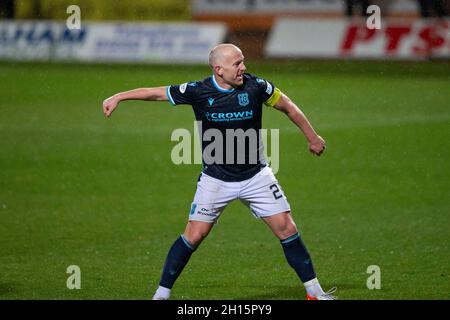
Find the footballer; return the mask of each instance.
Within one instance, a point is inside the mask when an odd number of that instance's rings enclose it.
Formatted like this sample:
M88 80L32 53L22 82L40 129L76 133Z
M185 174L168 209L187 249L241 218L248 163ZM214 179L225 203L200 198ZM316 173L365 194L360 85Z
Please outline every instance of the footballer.
M307 300L335 300L334 289L324 292L317 278L310 255L301 237L291 214L289 202L271 169L264 158L260 132L262 121L263 104L283 112L301 130L308 142L310 152L319 157L325 150L325 141L315 131L302 111L282 92L273 83L246 72L243 52L233 44L220 44L212 49L209 55L209 64L214 74L200 81L187 82L183 84L148 88L141 88L116 94L103 101L103 111L106 117L110 116L121 101L130 100L168 101L173 105L191 105L197 121L201 123L202 171L198 179L197 188L190 210L187 224L183 234L178 237L170 248L165 261L159 286L153 296L153 300L167 300L176 281L192 255L211 230L221 214L229 203L238 198L258 218L263 220L279 240L288 263L295 271L305 287ZM226 134L230 130L244 132L254 131L256 135L255 141L244 142L245 147L238 152L236 146ZM209 132L222 133L223 154L214 154L209 152L213 139L207 137Z

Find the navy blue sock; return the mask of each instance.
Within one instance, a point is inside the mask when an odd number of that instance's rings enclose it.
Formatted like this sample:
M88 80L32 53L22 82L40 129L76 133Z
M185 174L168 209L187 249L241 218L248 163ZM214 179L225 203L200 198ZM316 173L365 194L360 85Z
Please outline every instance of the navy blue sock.
M285 239L280 241L284 251L287 260L290 266L294 269L301 280L304 283L317 277L316 276L310 256L305 246L298 233L297 233Z
M191 255L195 250L196 248L193 246L181 235L174 243L170 249L167 256L164 266L162 276L160 282L160 286L170 289L172 288L175 282L189 260Z

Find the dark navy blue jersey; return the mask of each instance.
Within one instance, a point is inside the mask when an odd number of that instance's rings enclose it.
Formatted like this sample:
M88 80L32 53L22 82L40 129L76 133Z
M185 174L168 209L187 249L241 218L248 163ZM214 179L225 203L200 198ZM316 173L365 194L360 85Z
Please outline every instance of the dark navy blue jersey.
M226 90L220 87L213 76L208 77L201 81L189 82L179 85L174 85L167 87L167 96L172 105L179 105L186 104L192 106L199 129L199 135L201 139L202 151L203 172L218 179L229 182L246 180L252 177L267 165L264 155L264 147L262 143L260 132L262 124L262 114L263 104L274 106L280 97L280 91L274 87L273 83L246 73L243 78L243 84L239 87Z

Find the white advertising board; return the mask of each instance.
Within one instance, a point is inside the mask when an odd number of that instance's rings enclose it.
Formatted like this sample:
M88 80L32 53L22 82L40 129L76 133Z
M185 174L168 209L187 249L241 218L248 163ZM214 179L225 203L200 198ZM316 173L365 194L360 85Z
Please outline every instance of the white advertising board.
M206 63L209 51L216 45L224 40L226 33L225 25L218 23L107 23L82 23L80 30L69 30L64 22L38 21L18 21L8 22L2 21L0 25L0 58L4 59L25 60L66 60L89 61L109 61L151 63Z
M276 23L269 36L265 51L266 57L285 58L303 57L308 58L360 58L389 59L403 59L450 58L450 20L419 20L409 21L389 20L383 21L381 29L368 29L365 20L318 20L280 19Z

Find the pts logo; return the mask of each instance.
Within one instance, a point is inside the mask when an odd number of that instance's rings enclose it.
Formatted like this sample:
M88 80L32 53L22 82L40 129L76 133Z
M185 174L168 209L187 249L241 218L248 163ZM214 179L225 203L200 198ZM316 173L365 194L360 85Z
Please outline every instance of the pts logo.
M411 55L419 57L423 57L434 54L439 54L443 55L447 54L450 41L449 34L450 24L447 20L439 21L423 21L414 22L408 21L392 21L383 26L383 30L371 29L363 25L354 22L348 25L344 33L343 40L340 45L341 54L347 55L357 52L362 52L368 54L375 51L382 50L386 56L405 56L407 57Z

